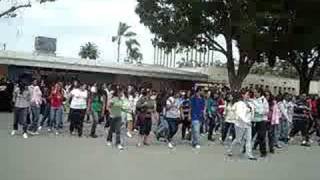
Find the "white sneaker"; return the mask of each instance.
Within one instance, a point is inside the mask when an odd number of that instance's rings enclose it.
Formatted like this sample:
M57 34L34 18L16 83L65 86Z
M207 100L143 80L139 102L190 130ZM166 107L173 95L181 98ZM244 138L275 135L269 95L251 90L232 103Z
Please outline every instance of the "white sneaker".
M59 135L59 132L57 131L54 133L57 135Z
M47 131L50 132L51 132L51 129L49 127Z
M28 137L27 133L23 133L23 138L25 139L29 138Z
M132 134L129 132L127 132L127 136L130 138L132 138Z
M11 136L14 136L16 133L16 131L14 130L11 131Z
M123 150L125 148L123 146L119 144L117 147L119 150Z
M107 146L112 146L112 143L108 141L107 144Z
M172 143L168 143L168 147L171 149L175 148L174 147Z
M196 149L200 149L202 147L200 145L196 145L195 147Z
M33 133L35 134L33 135L37 135L41 134L37 131Z
M231 140L234 138L231 136L228 137L230 141Z
M41 131L42 127L43 126L39 126L38 129L38 131Z

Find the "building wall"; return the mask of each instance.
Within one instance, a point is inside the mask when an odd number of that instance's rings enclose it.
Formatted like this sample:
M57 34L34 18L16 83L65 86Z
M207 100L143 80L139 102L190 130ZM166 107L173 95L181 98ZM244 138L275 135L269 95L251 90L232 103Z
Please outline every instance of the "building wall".
M299 91L299 80L297 79L284 78L270 75L260 76L262 75L249 74L244 81L242 85L244 87L262 87L270 90L273 94L277 94L280 92L286 92L298 95ZM228 85L229 81L228 80L228 73L226 68L220 68L212 67L210 68L201 68L193 70L195 71L199 71L207 73L209 76L209 82L225 85ZM310 94L320 94L320 81L312 81L310 87Z
M0 79L5 78L6 78L8 69L7 65L0 65Z
M125 85L131 84L137 87L146 87L154 89L159 91L167 88L180 89L191 89L193 85L192 81L175 80L169 79L165 79L145 77L125 75L105 73L98 73L60 70L39 68L34 68L14 66L9 66L7 74L10 80L16 81L22 76L30 81L30 83L33 78L38 79L45 79L50 82L54 82L58 80L63 81L71 81L76 78L82 82L89 83L99 82L97 83L114 83L118 84Z

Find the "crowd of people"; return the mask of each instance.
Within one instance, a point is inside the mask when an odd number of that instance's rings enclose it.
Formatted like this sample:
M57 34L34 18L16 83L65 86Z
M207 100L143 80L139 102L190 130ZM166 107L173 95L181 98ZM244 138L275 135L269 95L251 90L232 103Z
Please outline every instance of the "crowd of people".
M265 157L269 153L274 153L276 148L282 148L283 144L288 144L301 132L302 146L310 146L310 137L315 134L320 139L320 99L316 96L307 96L303 93L299 96L293 96L289 94L281 94L274 96L271 92L260 89L245 89L235 92L225 88L178 90L168 89L158 92L149 88L137 88L133 86L127 86L108 84L85 84L78 81L67 83L58 82L49 86L43 81L34 80L30 86L22 80L16 83L13 93L14 117L12 136L16 135L20 124L23 131L23 138L40 134L42 128L46 127L48 131L58 135L62 133L67 121L70 122L69 131L71 135L83 136L83 124L86 117L90 118L92 122L90 137L97 138L96 130L98 124L103 124L107 134L106 144L110 146L114 145L122 151L125 145L123 138L131 138L137 133L137 147L152 145L150 134L154 133L157 140L165 140L170 148L174 148L177 131L181 133L182 140L190 142L193 148L200 149L201 137L206 136L209 141L219 141L226 146L226 155L232 156L237 145L249 160L257 160L252 151L259 148L261 157ZM113 142L113 135L115 135L115 142Z

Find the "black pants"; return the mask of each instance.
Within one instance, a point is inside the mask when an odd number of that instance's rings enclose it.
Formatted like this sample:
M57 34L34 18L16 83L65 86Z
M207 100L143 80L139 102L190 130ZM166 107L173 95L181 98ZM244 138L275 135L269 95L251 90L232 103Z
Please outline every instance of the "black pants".
M190 130L191 126L191 122L188 117L185 117L182 122L182 139L185 139L186 130ZM191 133L189 133L189 137L186 139L191 140Z
M112 142L113 133L117 134L116 135L116 145L122 144L121 143L120 135L121 133L121 117L114 117L109 119L110 123L110 128L108 133L107 140L108 142Z
M253 124L252 129L252 139L257 133L257 137L256 139L254 148L255 146L256 148L258 144L261 155L265 155L266 153L266 133L267 129L265 120L260 122L255 122L251 124Z
M274 151L274 149L275 141L274 143L275 137L275 125L272 125L271 122L267 122L266 124L267 132L268 140L268 144L270 152Z
M222 130L222 141L224 142L229 131L230 133L231 137L232 135L232 140L234 140L236 135L235 134L235 128L233 123L225 122L224 123Z
M73 132L75 128L78 132L78 136L81 137L83 132L83 123L86 112L86 110L84 109L73 109L71 110L70 108L70 133L74 133Z
M166 120L168 124L169 129L169 133L168 138L167 138L170 143L172 139L176 133L178 129L178 123L176 118L166 118Z
M209 127L208 134L208 138L209 140L212 139L213 130L215 129L217 116L215 115L211 115L213 116L208 116L208 123Z
M297 133L301 132L302 135L307 142L309 141L309 136L307 128L308 130L308 124L307 120L293 120L293 127L289 135L290 137L294 137Z

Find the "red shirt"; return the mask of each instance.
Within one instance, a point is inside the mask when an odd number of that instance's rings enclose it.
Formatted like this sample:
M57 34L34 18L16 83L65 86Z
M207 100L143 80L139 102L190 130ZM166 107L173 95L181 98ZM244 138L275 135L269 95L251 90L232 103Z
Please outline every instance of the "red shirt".
M50 99L51 107L57 108L62 106L63 102L63 94L61 92L54 90L53 90L50 95Z
M223 99L221 97L218 101L218 106L219 104L218 111L221 115L223 115L225 108L225 103Z
M310 104L311 104L311 110L313 114L317 114L317 100L312 100Z

